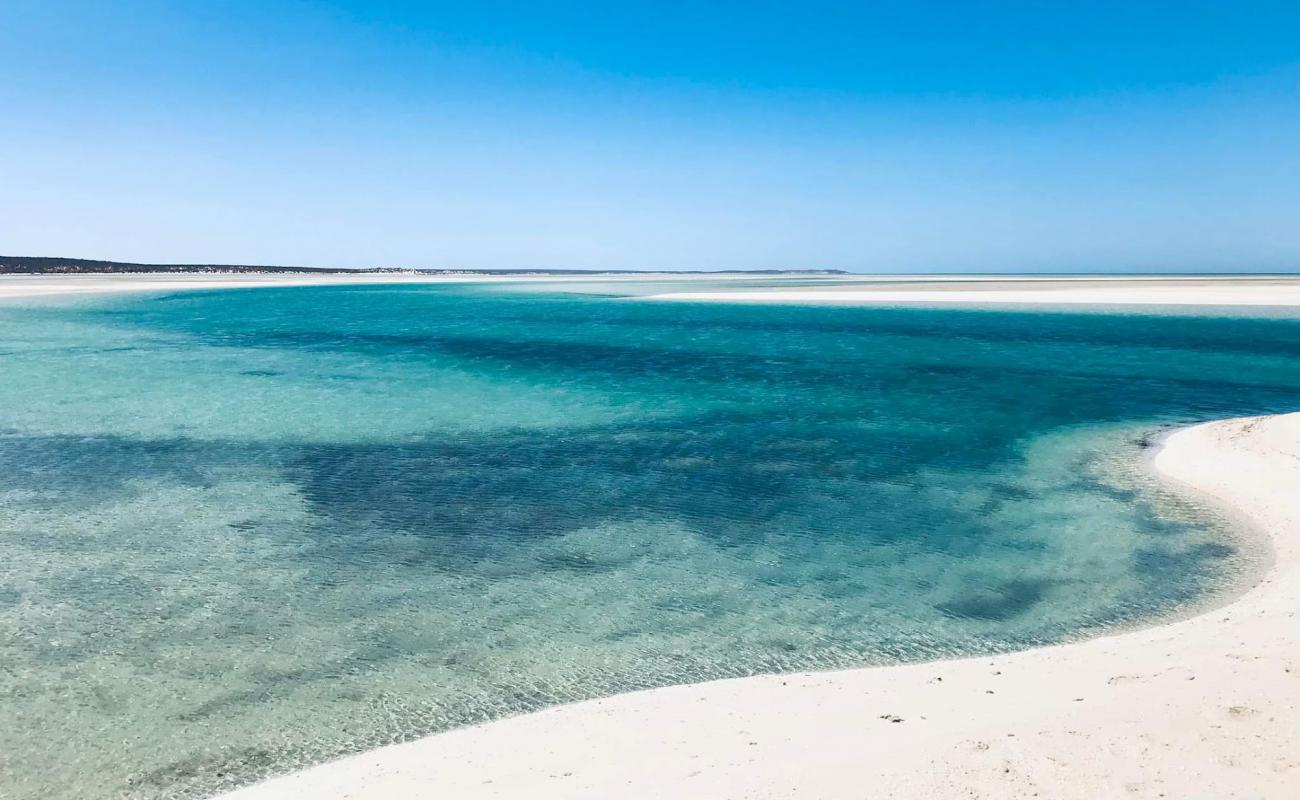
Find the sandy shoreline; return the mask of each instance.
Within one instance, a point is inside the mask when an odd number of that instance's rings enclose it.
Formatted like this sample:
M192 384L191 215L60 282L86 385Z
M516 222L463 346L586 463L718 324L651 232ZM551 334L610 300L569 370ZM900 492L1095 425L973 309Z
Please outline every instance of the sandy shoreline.
M886 281L856 282L816 287L784 288L750 290L664 293L644 298L664 301L860 305L890 304L1087 305L1116 306L1145 305L1165 306L1300 307L1300 279L1265 276L1217 277L1124 278L1082 277L1064 279L1040 278L1013 278L966 280Z
M510 275L308 274L154 274L0 275L0 298L33 298L81 294L300 286L517 282L566 284L636 282L659 279L677 282L747 282L757 280L800 280L805 286L667 293L627 298L633 300L854 305L935 304L1078 306L1169 306L1300 307L1300 277L1272 276L1001 276L995 275L973 276L766 276L735 273L723 274Z
M1272 542L1276 558L1260 583L1227 605L1171 624L1071 644L988 657L827 673L765 676L651 690L563 706L359 754L223 795L229 800L305 798L829 798L1114 798L1251 798L1291 796L1300 777L1300 542L1300 414L1207 423L1178 431L1169 437L1152 462L1161 474L1242 515Z
M105 293L143 292L309 286L406 285L464 283L550 282L568 284L627 281L631 282L658 279L726 281L743 279L748 276L740 274L677 276L670 273L565 275L495 274L457 274L349 273L333 274L213 273L32 274L0 274L0 298L26 298Z
M217 273L191 274L137 273L116 275L100 274L0 275L0 298L24 298L87 294L242 288L345 285L416 284L463 282L470 280L492 280L492 277L468 278L456 276L385 274L372 275L340 274L311 275L307 274L253 274Z

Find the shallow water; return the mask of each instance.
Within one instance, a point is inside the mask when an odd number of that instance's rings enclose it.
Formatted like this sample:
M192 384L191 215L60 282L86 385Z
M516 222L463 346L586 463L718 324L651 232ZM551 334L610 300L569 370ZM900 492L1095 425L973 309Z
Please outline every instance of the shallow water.
M1239 580L1254 558L1189 503L1155 486L1140 461L1159 429L1203 418L1294 409L1300 386L1300 319L1184 315L737 306L630 301L617 295L671 290L671 284L388 286L239 290L50 301L0 306L0 666L0 797L192 797L331 756L536 707L637 688L778 670L818 669L996 651L1053 642L1178 612Z

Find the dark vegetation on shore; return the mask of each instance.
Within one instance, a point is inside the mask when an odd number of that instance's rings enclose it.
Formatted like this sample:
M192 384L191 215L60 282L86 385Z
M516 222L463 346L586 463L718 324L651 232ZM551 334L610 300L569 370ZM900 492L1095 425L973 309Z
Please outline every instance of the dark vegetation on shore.
M419 274L562 275L601 274L639 274L637 270L496 269L332 268L293 266L198 264L147 264L72 258L0 256L0 274L93 274L172 273L331 274L386 273ZM842 270L810 269L786 270L728 270L711 272L769 275L783 274L826 275L848 274ZM688 271L688 274L711 274L710 271Z

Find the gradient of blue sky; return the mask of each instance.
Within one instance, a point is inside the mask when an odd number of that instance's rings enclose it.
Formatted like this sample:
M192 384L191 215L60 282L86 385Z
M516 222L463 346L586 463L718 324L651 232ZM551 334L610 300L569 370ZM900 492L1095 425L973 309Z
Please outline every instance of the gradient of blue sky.
M1280 270L1300 268L1300 4L1288 3L566 3L195 2L4 0L0 13L0 253L149 261L489 267L702 268L838 267L858 271L1103 271Z

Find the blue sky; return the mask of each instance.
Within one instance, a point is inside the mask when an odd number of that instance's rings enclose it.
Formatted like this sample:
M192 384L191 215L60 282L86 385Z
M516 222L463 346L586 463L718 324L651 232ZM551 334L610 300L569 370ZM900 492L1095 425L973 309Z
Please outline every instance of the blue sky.
M374 266L700 269L826 267L863 271L1270 271L1300 269L1300 5L1293 3L518 3L78 2L7 0L0 7L0 253L162 261Z

